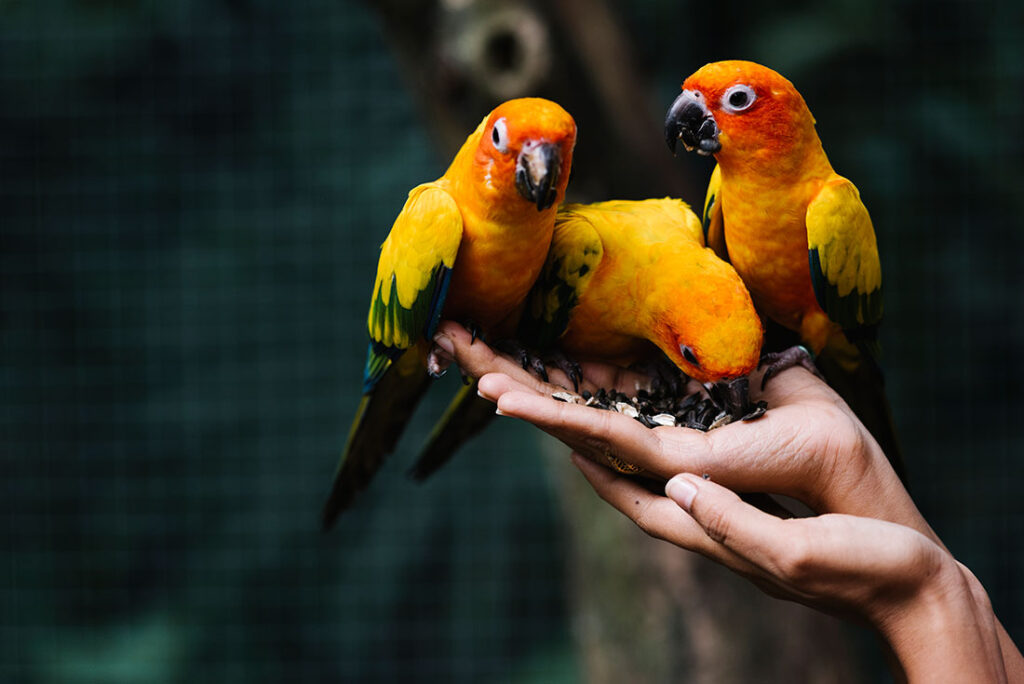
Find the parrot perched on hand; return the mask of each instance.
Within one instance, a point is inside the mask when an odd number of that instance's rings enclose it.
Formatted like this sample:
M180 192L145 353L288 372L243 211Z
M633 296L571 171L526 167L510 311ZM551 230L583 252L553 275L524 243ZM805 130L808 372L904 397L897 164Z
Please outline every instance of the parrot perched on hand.
M705 201L704 225L708 242L732 263L746 285L759 311L777 324L796 333L817 364L798 346L768 356L765 380L780 369L797 364L819 369L868 427L902 476L904 467L883 384L876 333L883 312L881 267L873 224L854 184L833 170L815 130L815 121L802 97L789 80L767 67L748 61L724 61L706 65L687 78L666 116L665 136L672 152L680 140L686 149L717 159Z
M559 210L551 251L533 292L521 326L521 339L533 341L542 348L555 344L573 359L605 361L625 366L656 357L658 350L688 376L704 383L745 376L757 366L762 344L762 327L750 296L735 270L705 247L699 218L680 200L667 198L636 201L608 201L588 205L570 204Z
M370 341L364 374L362 397L322 517L327 529L369 481L396 444L405 425L433 375L443 372L431 349L432 336L441 317L465 322L475 333L499 338L512 335L527 295L545 261L551 239L557 205L564 199L577 132L573 118L557 103L537 98L510 100L496 107L467 139L442 177L413 189L381 249L368 318Z
M667 198L564 205L558 212L550 253L531 294L516 338L540 350L556 348L573 359L609 362L624 366L667 358L677 368L702 383L729 380L749 374L759 362L763 337L761 320L737 272L705 246L699 217L681 200ZM469 437L484 428L494 414L493 405L467 390L451 407L433 433L413 473L422 478L437 468ZM746 405L746 396L736 398Z

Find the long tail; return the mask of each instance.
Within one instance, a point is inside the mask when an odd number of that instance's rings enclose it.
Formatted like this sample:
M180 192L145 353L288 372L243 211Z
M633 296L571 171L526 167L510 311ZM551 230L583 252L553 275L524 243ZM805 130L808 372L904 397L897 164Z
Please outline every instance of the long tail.
M870 348L858 343L856 362L851 364L848 357L841 361L826 348L816 359L816 363L828 383L850 406L881 447L904 485L908 485L907 470L894 423L891 409L885 390L883 373L877 361L877 344Z
M461 388L433 429L417 461L410 470L410 475L418 481L424 480L445 464L464 443L487 427L495 415L495 405L477 395L477 382L473 382Z
M322 523L325 531L332 527L340 514L350 506L359 492L365 489L387 456L392 453L412 413L430 384L430 377L416 349L411 349L391 364L371 391L363 396L352 424L344 451L335 475L333 486L322 513Z

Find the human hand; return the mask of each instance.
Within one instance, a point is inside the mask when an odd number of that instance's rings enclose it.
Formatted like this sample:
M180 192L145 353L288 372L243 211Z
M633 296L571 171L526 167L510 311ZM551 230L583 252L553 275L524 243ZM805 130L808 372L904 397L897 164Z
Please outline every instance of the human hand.
M635 482L574 453L573 459L598 494L649 534L705 556L746 577L770 595L864 622L877 629L892 649L909 681L1005 681L995 619L983 590L944 549L920 533L898 524L869 518L837 514L782 520L747 504L727 488L693 474L677 475L666 486L667 497L654 494Z
M825 383L802 369L791 369L773 378L762 392L758 376L751 380L753 399L765 399L770 409L759 420L733 423L707 432L671 427L648 428L621 414L553 400L551 394L571 385L554 370L551 379L565 386L542 382L508 358L496 353L480 342L470 344L470 335L457 324L445 322L438 328L438 339L452 346L451 355L465 372L480 379L479 394L495 402L500 413L530 421L597 463L607 464L609 455L634 464L664 481L681 472L708 474L715 481L735 491L777 493L799 499L816 511L866 516L898 523L919 531L942 545L917 509L873 438L842 400ZM643 376L608 364L584 363L582 389L613 388L632 393L647 380Z
M723 485L739 491L780 493L796 497L818 512L840 514L786 521L772 541L760 547L762 561L780 549L789 550L783 561L756 566L746 557L709 536L694 551L722 546L723 563L750 577L768 592L828 610L852 613L876 625L893 647L912 682L930 665L942 665L921 681L980 681L975 675L957 676L954 666L972 667L990 662L985 654L1001 651L1010 682L1024 682L1024 659L994 615L983 587L967 569L956 563L920 514L877 444L841 399L819 379L798 367L779 374L759 393L758 377L752 378L753 398L767 401L770 410L755 422L730 424L707 433L681 428L647 428L620 414L553 400L550 395L571 385L558 370L550 372L552 383L545 383L480 342L471 345L467 331L447 321L438 328L438 341L467 374L480 379L479 393L497 403L499 413L528 420L591 459L574 458L596 489L604 477L603 493L626 492L620 499L633 505L626 514L651 533L681 543L666 532L673 515L682 514L673 503L600 466L612 454L666 480L682 472L707 474L718 484L692 478L697 487ZM649 381L644 376L608 364L584 363L581 390L604 388L631 392ZM984 681L1003 681L1000 662ZM688 527L671 534L698 534L693 516ZM772 568L785 567L787 574L770 578ZM994 623L998 645L993 645L990 626ZM965 656L956 663L946 662L950 656ZM656 513L675 511L663 520ZM967 633L953 634L958 624Z

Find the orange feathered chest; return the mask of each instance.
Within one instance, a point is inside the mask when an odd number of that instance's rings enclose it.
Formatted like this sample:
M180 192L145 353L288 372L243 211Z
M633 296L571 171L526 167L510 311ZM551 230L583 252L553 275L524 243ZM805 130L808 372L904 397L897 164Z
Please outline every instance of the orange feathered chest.
M497 215L480 211L469 202L459 206L463 216L463 235L454 267L443 316L453 320L473 322L491 336L512 335L518 315L528 293L545 262L553 231L555 207L539 212L528 204L521 216Z
M807 205L821 187L820 181L813 179L774 185L761 179L753 183L742 177L729 176L724 168L721 192L722 214L729 258L746 285L757 308L764 314L790 329L799 330L803 317L820 310L813 291L809 269L806 218Z

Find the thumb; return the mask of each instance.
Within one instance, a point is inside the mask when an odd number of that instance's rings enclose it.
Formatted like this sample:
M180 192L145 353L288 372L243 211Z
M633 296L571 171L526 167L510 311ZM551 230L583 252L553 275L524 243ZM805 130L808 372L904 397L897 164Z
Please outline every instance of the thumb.
M734 492L711 481L690 473L678 474L667 482L665 489L666 495L686 511L704 530L708 537L753 562L757 563L765 557L767 551L781 540L782 530L778 527L784 522L742 501Z

